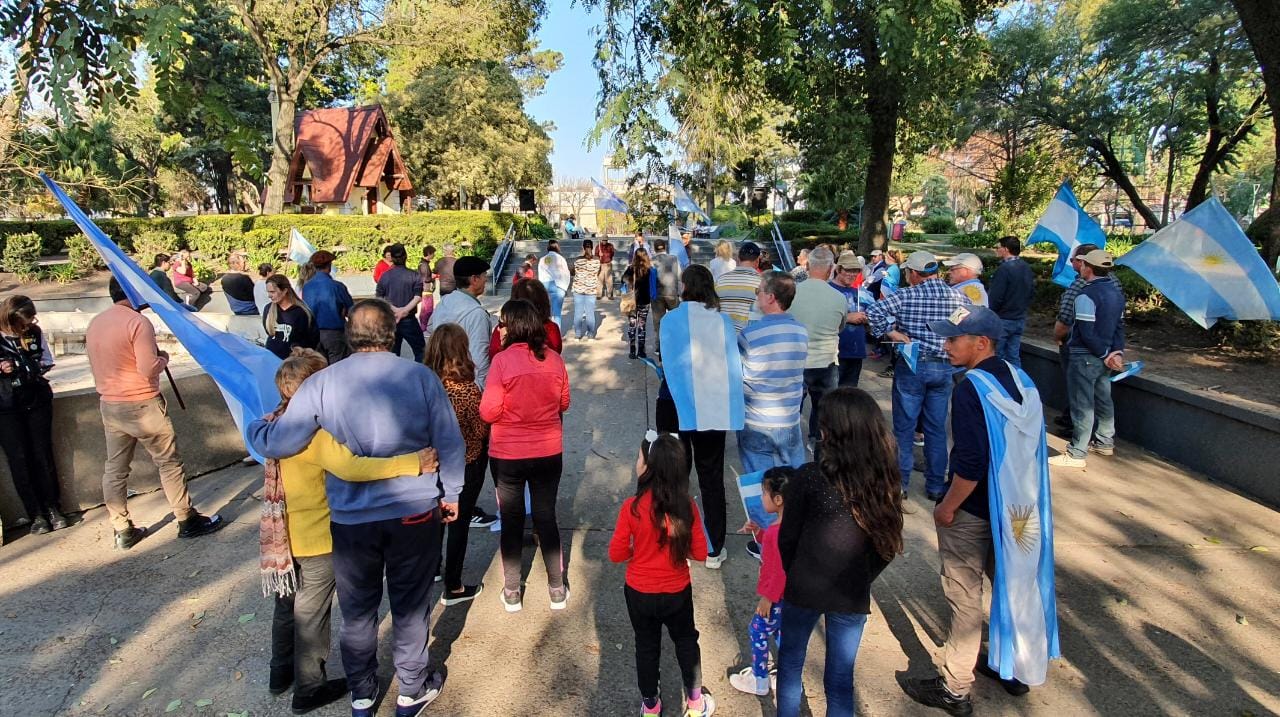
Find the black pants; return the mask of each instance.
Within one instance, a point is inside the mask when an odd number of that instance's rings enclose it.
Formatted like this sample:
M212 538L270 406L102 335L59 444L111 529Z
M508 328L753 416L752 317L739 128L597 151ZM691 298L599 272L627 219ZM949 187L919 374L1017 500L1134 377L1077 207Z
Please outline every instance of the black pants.
M816 442L819 437L820 404L824 395L838 387L839 373L837 365L833 363L821 368L806 368L803 372L805 391L810 403L810 411L808 437Z
M318 350L325 355L327 361L331 365L347 357L350 353L344 330L318 329L319 341Z
M637 680L642 698L651 699L659 696L659 688L662 629L664 625L675 646L677 661L680 667L683 686L686 695L693 689L701 688L699 633L695 626L691 585L678 593L642 593L626 585L624 589L628 612L634 631Z
M373 698L377 692L377 649L379 620L378 611L382 600L384 573L392 618L393 646L392 654L401 695L419 695L428 679L428 647L431 603L429 592L439 567L440 547L439 509L426 514L359 524L331 524L334 575L343 621L340 633L341 657L352 699Z
M686 453L692 459L692 467L696 468L703 516L709 540L708 550L711 555L719 555L724 545L726 533L727 510L724 474L725 431L680 431L678 416L673 400L659 398L656 403L655 427L659 432L678 433Z
M447 590L457 590L463 587L462 574L472 513L483 484L488 464L487 454L482 452L479 458L465 465L464 484L458 500L458 514L456 519L445 526L447 530L447 541L444 563L444 582Z
M335 589L332 554L295 558L294 563L298 583L296 591L285 597L276 596L272 626L272 668L292 666L295 676L294 694L308 697L325 686L327 679L326 664L330 650L331 636L331 610Z
M844 387L848 386L855 387L859 385L861 371L864 359L858 358L839 358L839 372L838 387Z
M61 511L59 485L52 447L52 392L46 385L42 394L30 408L0 413L0 445L5 453L13 484L28 516L33 519L53 511Z
M500 544L506 590L515 591L520 590L524 526L525 520L524 487L529 486L533 527L538 539L546 570L549 588L558 588L564 585L561 540L556 517L556 504L563 463L562 453L546 457L514 459L489 458L496 485L496 493L502 524Z
M416 316L411 316L396 323L396 332L392 353L397 355L401 352L402 341L409 345L414 357L415 362L422 363L425 350L425 340L422 329Z

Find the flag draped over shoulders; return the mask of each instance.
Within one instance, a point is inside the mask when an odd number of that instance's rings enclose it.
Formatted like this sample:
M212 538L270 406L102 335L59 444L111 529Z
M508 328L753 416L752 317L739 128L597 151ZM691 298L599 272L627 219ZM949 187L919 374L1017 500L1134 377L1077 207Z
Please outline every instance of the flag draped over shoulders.
M1033 382L1025 372L1010 365L1022 396L1021 404L1013 399L994 376L976 368L965 375L973 383L983 408L991 452L988 492L993 546L996 560L989 626L989 666L1004 679L1014 679L1032 686L1045 682L1049 660L1060 657L1056 610L1051 497L1042 403Z
M677 409L680 430L741 430L744 425L744 407L741 359L737 347L737 335L729 318L696 302L684 302L664 316L660 329L663 371Z

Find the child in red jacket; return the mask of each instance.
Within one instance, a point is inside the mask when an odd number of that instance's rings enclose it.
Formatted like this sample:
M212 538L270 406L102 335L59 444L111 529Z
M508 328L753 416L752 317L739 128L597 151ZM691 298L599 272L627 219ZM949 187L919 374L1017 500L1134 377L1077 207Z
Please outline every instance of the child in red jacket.
M698 508L688 494L686 457L680 440L672 435L649 431L642 442L636 465L638 480L637 494L623 503L609 548L612 562L627 562L625 597L630 619L634 629L637 677L642 699L642 715L659 715L662 711L659 688L662 629L664 624L675 646L685 693L685 716L690 717L711 717L716 703L701 684L699 634L695 626L688 560L706 561L707 545Z

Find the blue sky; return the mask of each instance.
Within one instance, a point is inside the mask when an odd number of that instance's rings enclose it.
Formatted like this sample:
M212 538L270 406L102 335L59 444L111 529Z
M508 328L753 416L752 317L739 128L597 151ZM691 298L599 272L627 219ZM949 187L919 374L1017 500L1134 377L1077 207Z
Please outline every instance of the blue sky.
M549 78L545 92L528 103L527 110L537 121L552 121L557 128L550 134L555 144L552 156L553 175L557 180L562 177L573 178L598 177L605 150L600 146L589 152L584 142L594 123L599 87L596 71L592 63L596 39L595 28L602 20L601 15L569 0L550 0L547 14L537 35L542 48L560 51L564 56L563 68Z

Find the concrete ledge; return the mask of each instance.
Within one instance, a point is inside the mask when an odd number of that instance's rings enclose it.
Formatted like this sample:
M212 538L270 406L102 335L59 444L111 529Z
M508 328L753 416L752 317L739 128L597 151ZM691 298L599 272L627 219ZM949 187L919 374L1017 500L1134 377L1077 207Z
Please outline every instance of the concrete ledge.
M1118 436L1273 506L1280 506L1280 425L1280 409L1228 395L1207 392L1183 382L1156 376L1139 375L1113 385ZM1022 355L1023 367L1036 383L1046 404L1061 409L1065 404L1065 387L1056 347L1024 339Z
M89 388L60 393L54 396L54 453L59 476L64 511L75 512L101 505L103 501L101 482L106 451L98 398L95 389ZM224 467L246 456L243 440L214 381L202 373L175 378L189 410L181 410L167 387L162 384L188 477ZM160 488L158 474L144 448L138 447L135 453L129 486L132 491L145 492ZM14 490L6 461L0 461L0 512L7 523L25 514L24 509Z

